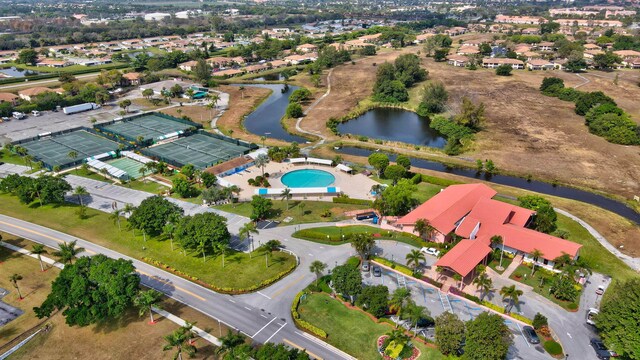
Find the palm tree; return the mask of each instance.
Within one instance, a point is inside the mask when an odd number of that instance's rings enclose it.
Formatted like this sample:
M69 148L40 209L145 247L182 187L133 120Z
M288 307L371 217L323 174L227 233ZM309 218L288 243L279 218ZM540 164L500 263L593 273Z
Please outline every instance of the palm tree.
M252 222L248 222L240 228L239 233L239 237L241 238L250 239L252 233L253 234L258 234L259 232L256 227L256 225ZM254 250L253 247L253 241L251 241L251 245L250 259Z
M502 236L498 235L495 235L490 238L491 244L495 247L497 247L497 245L501 245L501 254L499 264L499 269L503 269L502 264L504 249L504 242Z
M244 96L244 92L245 88L244 86L240 86L239 89L241 93L241 97L243 100Z
M18 284L18 281L22 280L23 278L22 276L16 273L15 273L9 277L10 282L11 282L16 289L19 295L19 299L22 300L23 298L20 291Z
M507 299L511 300L510 301L510 304L507 313L508 311L509 313L513 306L517 305L519 302L519 296L523 295L523 291L518 289L516 289L515 285L510 285L512 286L503 286L501 290L500 291L500 295L502 295L503 299L503 301Z
M217 242L213 245L214 251L214 252L221 255L222 257L222 267L224 270L225 262L225 255L228 249L228 244L227 244L223 242Z
M532 265L532 269L531 276L533 276L534 270L535 272L537 261L538 263L538 259L544 255L539 249L535 249L535 247L532 252L530 254L533 260Z
M72 150L73 151L70 151L67 155L68 158L75 162L76 158L77 160L78 154L76 151Z
M209 95L209 98L214 107L217 107L217 103L220 99L220 96L216 93Z
M427 239L431 239L432 234L435 229L429 222L427 219L418 219L415 224L414 228L415 232L416 230L420 236L421 237Z
M79 203L81 207L84 207L84 203L83 202L82 197L89 194L85 187L81 186L79 186L74 189L73 195L75 195L78 197Z
M421 318L424 318L431 313L425 307L414 304L409 304L411 305L406 308L405 313L414 328L414 337L417 336L417 325Z
M421 252L419 250L413 249L411 252L406 255L406 263L408 266L412 266L413 268L414 273L417 273L421 261L426 261L425 255Z
M264 154L259 154L254 161L255 166L261 168L262 173L262 177L264 177L264 168L269 162L270 161L268 156Z
M216 351L217 354L224 354L232 350L238 346L244 344L245 340L244 336L239 333L241 332L233 333L230 329L226 336L220 338L221 345Z
M122 211L124 214L128 214L129 216L133 213L132 212L136 210L136 207L129 203L126 203Z
M77 257L77 255L85 251L85 249L81 247L76 247L77 239L69 243L65 242L59 245L59 251L54 252L53 255L59 258L59 261L63 264L72 264L73 259Z
M286 187L281 193L281 199L286 201L286 207L288 211L289 209L288 202L293 196L291 192L290 188Z
M327 267L327 264L324 263L318 260L314 260L310 265L309 270L316 275L316 283L315 281L316 287L318 282L318 281L321 276L323 272Z
M463 277L460 274L456 273L453 275L453 279L458 283L458 288L459 290L462 286L462 281Z
M481 295L480 299L483 300L484 298L488 293L491 289L493 284L492 280L488 275L483 273L477 277L473 280L473 284L480 290Z
M134 305L139 308L139 316L144 316L148 311L150 318L150 323L153 324L155 323L153 316L153 311L152 307L154 306L159 307L156 305L160 302L162 295L158 290L151 289L147 291L140 291L134 299Z
M188 343L188 339L189 335L184 331L185 330L181 328L166 336L164 338L166 342L165 346L163 347L163 351L167 351L175 348L176 352L174 356L174 360L182 360L182 355L183 351L189 355L190 357L194 356L196 349L194 346Z
M146 163L144 165L140 167L138 171L142 178L144 179L148 170L149 170ZM143 181L146 182L146 179Z
M260 139L262 142L262 147L264 148L265 146L266 136L261 136Z
M41 256L43 254L47 254L47 251L43 245L39 244L34 244L32 247L31 253L35 255L37 255L37 257L40 263L41 271L44 272L44 268L43 263Z
M351 243L352 246L360 256L363 260L367 259L375 244L372 234L368 233L358 233L353 236Z
M190 88L186 90L185 93L191 102L193 99L193 95L194 97L195 91L192 89Z
M389 302L389 306L393 308L397 309L398 321L401 317L401 312L412 302L411 297L411 293L409 289L405 288L397 288L392 294ZM396 323L396 328L398 327L398 323Z
M437 266L435 270L438 275L438 280L441 277L443 272L444 272L444 268L440 266Z
M401 330L395 329L385 335L389 336L388 337L389 342L403 343L408 340L408 338L406 334Z
M117 208L113 210L113 212L109 215L110 219L112 219L118 226L120 232L121 230L120 216L121 216L123 212L123 210Z

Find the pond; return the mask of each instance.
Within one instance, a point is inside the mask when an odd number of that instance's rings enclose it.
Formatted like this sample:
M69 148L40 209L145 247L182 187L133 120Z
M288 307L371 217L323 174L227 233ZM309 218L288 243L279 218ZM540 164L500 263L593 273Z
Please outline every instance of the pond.
M340 133L349 133L355 135L359 135L382 140L403 142L416 145L427 146L437 148L443 148L446 144L446 139L440 134L429 126L429 120L413 112L401 109L389 108L375 108L356 118L338 125L338 129Z
M284 85L278 84L244 84L241 86L250 87L258 87L272 89L271 95L265 100L250 114L245 119L243 124L247 131L260 136L291 142L305 143L307 140L300 136L289 134L283 127L281 120L285 114L286 109L288 105L288 100L293 91L299 88L296 86L289 86L289 91L282 93ZM233 84L237 87L241 84Z
M257 81L284 81L285 77L280 73L274 73L270 74L266 74L260 77L254 78L250 80Z
M576 200L591 204L613 212L637 224L640 224L640 214L623 203L607 197L586 191L564 186L555 186L549 183L534 180L530 181L525 179L506 175L492 175L478 174L475 169L460 167L452 167L442 163L423 159L414 158L410 158L412 166L419 168L454 174L470 178L481 179L498 184L510 186L545 194ZM358 156L368 157L373 151L371 150L353 147L345 147L334 151L341 153ZM390 152L388 155L391 161L394 161L397 155Z
M28 70L18 69L15 67L12 67L8 68L0 69L0 73L4 74L7 77L19 78L22 77L31 76L40 74L39 72Z

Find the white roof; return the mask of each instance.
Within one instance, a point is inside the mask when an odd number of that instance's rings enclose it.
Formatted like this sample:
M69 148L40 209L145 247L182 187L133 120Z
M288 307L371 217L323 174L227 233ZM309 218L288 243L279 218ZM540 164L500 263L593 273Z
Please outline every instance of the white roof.
M312 163L331 166L333 162L331 161L333 160L328 160L316 158L312 158L308 157L310 158L293 158L289 159L290 164L291 163Z
M260 154L268 155L268 149L266 148L260 148L256 150L247 154L250 157L255 160Z
M148 163L153 162L153 160L149 158L135 153L130 151L122 151L121 154L126 157L133 159L144 164Z
M217 177L217 184L223 187L227 188L233 186L234 186L234 184L222 178Z
M347 166L342 164L338 164L336 167L336 169L346 172L351 172L352 170L353 169Z
M106 169L109 174L117 178L121 178L128 175L127 174L126 172L120 169L114 167L108 164L98 160L90 160L87 164L92 167L98 170L105 169Z

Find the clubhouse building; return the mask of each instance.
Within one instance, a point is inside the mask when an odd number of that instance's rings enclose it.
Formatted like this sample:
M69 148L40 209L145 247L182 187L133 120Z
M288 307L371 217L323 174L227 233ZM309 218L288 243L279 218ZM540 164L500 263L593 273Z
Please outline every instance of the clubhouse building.
M467 281L473 278L476 265L487 263L488 256L492 251L491 239L495 234L503 238L503 245L494 245L514 255L515 261L534 262L539 266L553 270L555 259L567 253L573 260L579 256L580 244L569 241L528 228L535 215L535 211L492 199L498 192L483 184L451 185L403 217L388 220L383 223L383 228L416 233L415 224L420 218L425 220L434 228L428 241L446 243L454 240L454 234L463 239L437 261L435 265L460 275ZM535 259L531 255L536 249L543 255Z

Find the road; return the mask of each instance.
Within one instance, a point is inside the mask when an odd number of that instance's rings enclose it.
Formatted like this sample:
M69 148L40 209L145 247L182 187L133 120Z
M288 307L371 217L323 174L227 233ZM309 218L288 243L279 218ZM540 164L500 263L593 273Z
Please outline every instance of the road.
M242 296L234 296L219 294L153 266L82 239L8 216L0 215L0 230L56 249L61 242L77 241L79 246L84 247L88 255L103 254L110 257L131 260L139 273L143 284L158 290L179 301L243 333L256 342L281 342L294 347L305 349L314 357L325 359L350 359L349 356L317 339L298 330L289 318L291 299L283 295L291 288L305 286L312 280L313 276L305 266L310 258L326 261L335 258L344 258L339 254L344 252L344 247L335 247L327 251L320 249L305 256L301 266L289 277L292 281L279 283L269 288L267 294L261 293L253 294L249 298L264 297L266 306L258 307L244 301Z
M0 90L5 90L17 88L32 87L46 85L48 85L59 82L57 78L52 79L37 81L28 81L0 86ZM75 76L76 79L85 79L89 78L96 77L100 74L100 70L95 73L88 74Z

